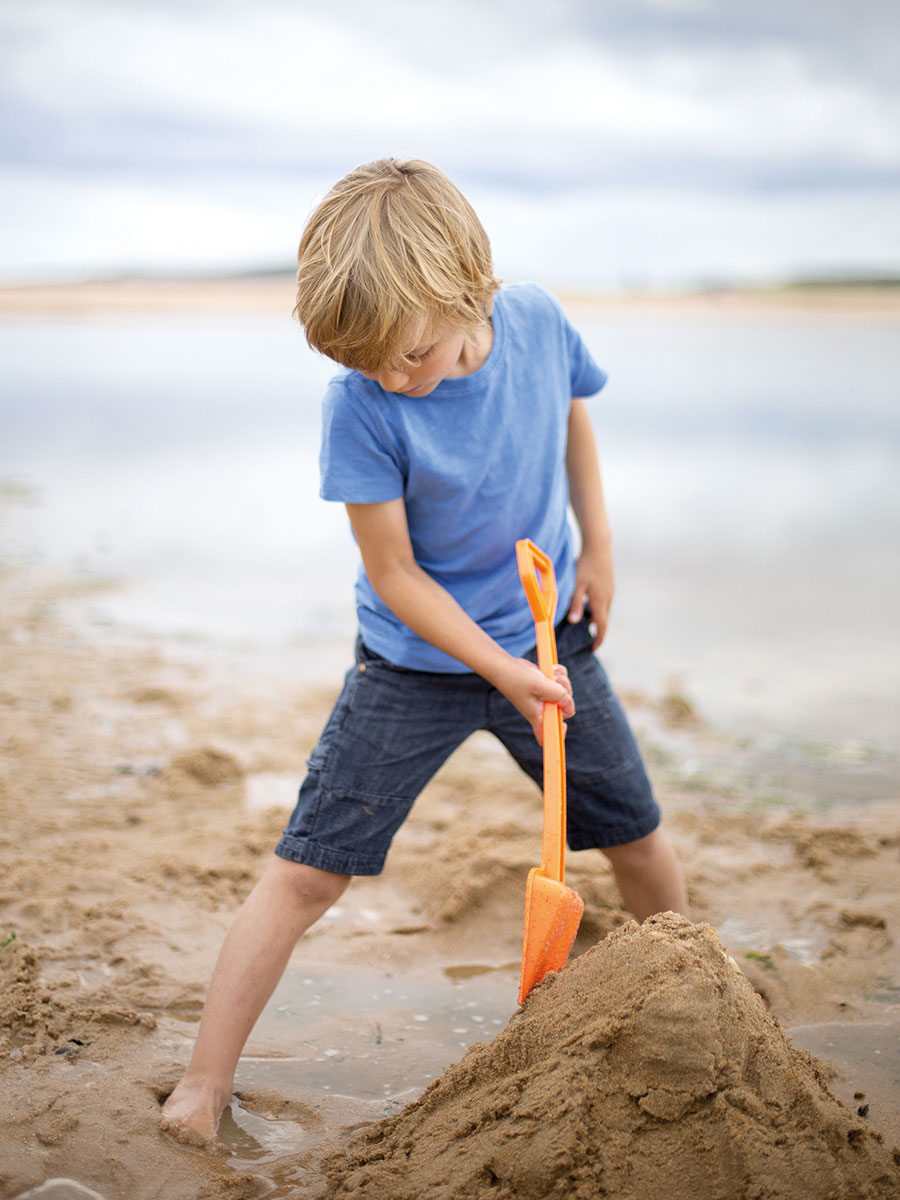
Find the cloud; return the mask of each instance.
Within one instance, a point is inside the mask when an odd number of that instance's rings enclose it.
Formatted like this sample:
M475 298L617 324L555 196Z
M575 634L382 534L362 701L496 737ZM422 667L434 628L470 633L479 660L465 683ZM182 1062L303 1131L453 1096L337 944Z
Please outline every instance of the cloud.
M898 261L898 230L887 214L900 190L900 83L893 68L900 45L892 6L863 0L852 11L829 0L760 0L753 5L707 0L489 0L450 0L438 6L406 0L331 0L327 6L302 0L33 0L0 12L0 168L9 233L0 254L6 273L80 262L131 268L179 261L193 265L281 260L317 191L359 162L386 154L431 158L474 194L498 202L499 240L515 263L538 261L511 232L542 213L548 229L558 217L570 231L569 244L549 234L558 263L668 278L690 257L698 273L744 269L767 271L799 263L869 263L877 229L884 263ZM599 258L578 246L587 237L605 244L611 220L631 230L639 213L645 230L626 233ZM735 227L746 231L741 251L728 238ZM836 223L826 239L817 213Z
M823 53L820 33L804 39L784 21L770 3L758 15L755 36L741 37L749 18L733 5L728 27L715 7L697 3L561 4L555 24L544 5L473 4L465 0L438 7L386 0L377 11L345 0L327 7L276 3L167 6L38 0L13 17L6 75L7 111L16 110L2 131L8 160L81 166L218 167L338 173L364 158L395 150L436 157L454 168L537 186L607 183L679 184L697 178L718 186L765 186L900 179L900 89L886 94L857 71L825 73L814 63Z

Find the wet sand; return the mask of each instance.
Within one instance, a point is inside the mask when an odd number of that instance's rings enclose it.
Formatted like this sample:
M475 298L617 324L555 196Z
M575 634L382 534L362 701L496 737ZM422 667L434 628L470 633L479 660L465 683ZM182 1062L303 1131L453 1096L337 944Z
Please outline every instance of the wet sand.
M503 1029L514 1010L525 876L539 855L540 796L489 740L472 739L439 774L396 841L384 877L355 881L337 909L297 948L286 980L250 1040L218 1147L205 1151L180 1146L158 1132L159 1105L186 1063L206 984L223 932L272 850L332 694L256 674L224 657L187 661L170 646L125 640L114 627L90 631L69 622L79 586L25 567L1 574L3 883L0 889L0 1196L7 1200L52 1179L75 1180L109 1200L323 1195L322 1151L349 1145L352 1127L395 1114L447 1065ZM693 712L686 697L624 691L685 869L696 917L717 929L723 945L767 999L772 1018L840 1067L828 1086L858 1127L899 1144L897 1070L900 1023L897 765L820 747L799 766L782 763L776 791L772 763ZM628 924L603 859L588 851L568 856L568 880L587 901L575 955Z

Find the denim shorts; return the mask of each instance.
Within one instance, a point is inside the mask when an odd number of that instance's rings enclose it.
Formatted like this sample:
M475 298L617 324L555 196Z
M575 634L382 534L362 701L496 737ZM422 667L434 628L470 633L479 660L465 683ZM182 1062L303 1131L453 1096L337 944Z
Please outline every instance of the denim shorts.
M421 791L456 748L476 730L488 730L501 741L521 768L542 786L544 757L529 724L504 696L477 674L430 673L400 668L379 657L358 640L355 666L348 672L342 692L310 758L296 806L275 851L280 857L335 873L351 875L379 875L391 842ZM557 628L558 659L568 667L577 714L568 720L565 746L567 775L567 842L572 850L611 847L631 842L654 831L661 818L640 753L624 712L592 650L588 619L576 624L561 622ZM526 657L536 660L534 649Z

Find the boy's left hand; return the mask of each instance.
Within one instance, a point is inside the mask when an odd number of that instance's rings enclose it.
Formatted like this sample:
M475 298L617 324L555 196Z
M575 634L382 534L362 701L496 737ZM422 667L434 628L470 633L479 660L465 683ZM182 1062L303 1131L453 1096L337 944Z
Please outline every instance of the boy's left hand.
M591 622L594 633L591 649L596 651L606 635L615 586L611 549L583 552L577 561L575 590L567 617L569 622L576 623L582 619L586 606L590 608Z

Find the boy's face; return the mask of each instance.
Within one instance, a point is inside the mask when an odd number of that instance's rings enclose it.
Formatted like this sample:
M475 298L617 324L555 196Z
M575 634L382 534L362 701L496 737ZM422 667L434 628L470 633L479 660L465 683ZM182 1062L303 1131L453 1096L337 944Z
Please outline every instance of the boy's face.
M416 398L427 396L446 378L467 375L476 370L483 360L475 362L469 352L470 345L463 331L446 326L438 328L424 318L403 344L404 355L413 361L408 365L403 365L399 359L375 372L360 372L367 378L374 380L386 391Z

